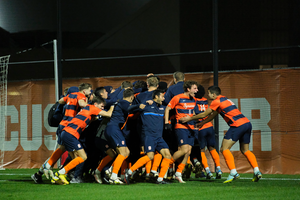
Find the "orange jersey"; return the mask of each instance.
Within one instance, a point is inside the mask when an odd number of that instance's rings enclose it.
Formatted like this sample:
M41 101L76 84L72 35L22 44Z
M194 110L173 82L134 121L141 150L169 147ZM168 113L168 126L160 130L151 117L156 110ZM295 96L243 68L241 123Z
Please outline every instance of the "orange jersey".
M216 99L211 102L210 108L213 110L217 111L223 118L227 123L229 126L238 127L246 123L250 122L237 108L235 104L229 99L224 96L219 95Z
M204 112L208 107L208 103L207 99L203 97L204 98L198 99L200 98L196 98L196 103L198 107L199 111L200 112L195 114L198 114ZM211 122L207 122L209 123L205 123L199 130L205 129L213 126ZM199 119L199 123L200 122L206 119L208 117L206 117L202 119Z
M74 136L78 139L79 139L80 135L84 130L90 122L93 115L98 115L102 110L98 108L93 105L88 105L81 109L81 110L68 124L63 130L73 135Z
M194 124L196 124L192 121L184 124L179 121L179 119L186 116L186 115L191 116L193 116L194 112L194 109L196 105L196 100L194 97L192 98L189 97L184 94L180 94L175 96L171 99L171 100L168 105L171 109L174 109L175 107L176 113L176 122L175 129L194 129Z
M62 122L61 120L60 125L66 126L72 119L72 118L76 116L76 115L80 110L81 109L78 103L79 100L83 100L86 101L86 97L83 93L79 92L75 92L68 95L63 98L66 103L64 116Z

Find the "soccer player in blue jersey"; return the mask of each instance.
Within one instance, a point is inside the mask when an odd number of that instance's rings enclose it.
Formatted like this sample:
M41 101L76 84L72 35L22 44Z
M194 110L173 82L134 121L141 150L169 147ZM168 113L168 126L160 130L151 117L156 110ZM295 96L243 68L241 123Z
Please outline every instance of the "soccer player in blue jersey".
M173 73L173 79L175 84L170 86L167 90L165 94L165 98L164 103L165 101L166 105L170 102L173 97L179 94L180 94L184 93L183 86L185 78L184 73L178 71Z
M119 171L124 160L129 156L130 152L127 146L126 141L126 135L121 131L126 124L127 119L130 112L134 112L136 108L138 110L139 106L141 107L144 105L140 105L130 106L134 98L134 92L132 89L128 89L123 92L123 99L118 102L115 106L111 119L107 126L105 130L105 136L109 142L110 146L114 148L118 154L113 164L113 168L111 176L109 182L112 184L124 184L117 175Z
M125 176L125 180L128 185L130 182L130 177L134 171L141 167L152 160L154 159L154 154L156 150L161 153L164 158L161 164L161 168L156 184L164 184L169 183L162 180L167 171L171 160L171 155L167 143L163 140L162 135L164 127L164 116L165 106L162 105L162 101L164 100L164 95L163 91L159 90L154 90L152 96L154 103L148 104L142 109L140 114L142 121L142 130L144 137L144 150L146 154L145 156L141 158L126 172Z

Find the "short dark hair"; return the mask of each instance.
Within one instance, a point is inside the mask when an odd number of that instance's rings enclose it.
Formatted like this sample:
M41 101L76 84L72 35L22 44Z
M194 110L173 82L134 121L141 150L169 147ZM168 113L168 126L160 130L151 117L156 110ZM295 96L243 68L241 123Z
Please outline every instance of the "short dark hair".
M189 81L185 81L183 86L184 92L187 92L188 87L190 90L193 85L197 85L199 84L195 81L187 80Z
M145 81L139 80L135 82L137 83L134 84L134 86L135 89L142 88L147 88L147 83Z
M212 95L213 94L220 95L221 93L221 89L217 86L210 86L208 89Z
M155 99L155 96L160 96L161 93L164 93L164 91L159 89L155 90L154 90L152 94L152 99Z
M130 97L134 95L134 90L129 88L130 89L126 89L123 93L123 98L125 98Z
M105 98L104 100L103 98L99 96L96 96L92 99L91 104L98 103L99 104L103 103L105 106L106 104Z
M132 88L133 86L131 82L129 81L123 81L121 85L121 89L124 89L129 87Z
M166 91L168 88L168 84L165 82L159 82L159 84L158 89L162 90L163 92L167 92Z
M195 97L201 99L205 94L205 90L203 86L199 84L198 85L198 91L199 92L195 93Z
M177 71L173 73L173 78L174 78L178 81L183 81L185 77L184 73L180 72L181 71Z
M94 95L98 97L101 97L100 93L101 93L106 89L103 87L97 87L94 92Z
M92 88L92 85L89 83L81 83L78 88L79 88L79 91L83 91L81 90Z

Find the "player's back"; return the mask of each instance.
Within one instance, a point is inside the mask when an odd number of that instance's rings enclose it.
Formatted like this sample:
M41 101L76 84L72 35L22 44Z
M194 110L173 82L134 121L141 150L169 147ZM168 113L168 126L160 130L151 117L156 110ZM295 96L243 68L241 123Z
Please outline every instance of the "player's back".
M91 121L91 117L94 115L98 115L101 111L102 110L98 108L93 105L88 105L81 109L81 110L68 124L63 130L64 130L73 135L74 135L78 140L80 135L90 123Z
M152 97L152 95L153 91L146 91L139 93L134 100L133 104L135 105L138 104L144 103L149 100L153 100Z
M130 102L129 102L125 100L121 100L115 105L109 124L108 122L107 126L114 125L118 126L120 129L123 126L127 118L128 114L128 107L130 106Z
M177 82L175 85L171 85L167 90L164 96L165 98L164 102L167 104L170 102L173 97L179 94L180 94L184 93L183 86L184 82L183 81L179 81L181 82Z
M65 108L64 107L65 111L63 119L60 124L64 126L65 126L69 123L68 122L72 120L72 118L76 116L76 115L80 110L81 109L78 103L78 101L82 99L82 100L86 100L86 98L84 94L80 92L75 92L70 94L63 98L66 103Z
M227 123L229 126L233 126L237 127L249 122L250 122L238 109L234 103L231 100L224 96L219 95L212 103L211 106L215 104L214 103L215 101L219 101L219 106L218 110L217 110Z

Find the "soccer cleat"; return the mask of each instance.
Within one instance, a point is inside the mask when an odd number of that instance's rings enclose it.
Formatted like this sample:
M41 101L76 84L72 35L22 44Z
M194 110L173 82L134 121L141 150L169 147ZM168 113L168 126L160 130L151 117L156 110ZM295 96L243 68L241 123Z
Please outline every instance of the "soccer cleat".
M182 176L177 176L175 173L175 179L178 180L179 183L185 183L187 182L183 181Z
M125 170L125 175L124 179L125 183L129 185L130 183L130 179L131 175L128 173L128 169Z
M156 184L172 184L169 182L167 182L163 180L164 181L156 181Z
M185 167L185 169L182 176L184 178L189 179L192 171L192 165L191 164L187 164Z
M61 180L62 184L66 185L70 183L66 180L66 175L62 174L61 174L58 172L56 172L52 178L51 181L51 183L59 183L59 180Z
M235 175L231 175L231 173L228 177L227 180L222 183L229 183L235 180L240 178L240 176L237 172Z
M73 184L76 183L84 183L84 181L79 177L75 178L74 176L73 179L69 182Z
M262 176L262 173L260 171L255 174L254 175L252 181L253 182L258 182L260 178L261 180Z
M201 177L202 172L202 168L203 168L200 162L198 161L195 165L194 170L193 168L194 175L195 173L195 178L197 178Z
M213 175L210 171L208 174L207 172L206 179L212 179L213 177Z
M43 183L42 176L36 173L31 176L31 177L34 181L36 184L42 184Z
M93 175L97 183L102 184L102 181L101 172L97 169L95 170Z
M119 176L117 179L113 180L114 179L109 179L109 183L111 184L115 184L119 185L120 184L124 184L124 182L122 182L119 178Z
M221 179L222 175L222 171L221 170L217 170L219 171L216 171L216 179Z
M174 171L173 168L169 168L167 174L167 180L172 180L174 175Z

